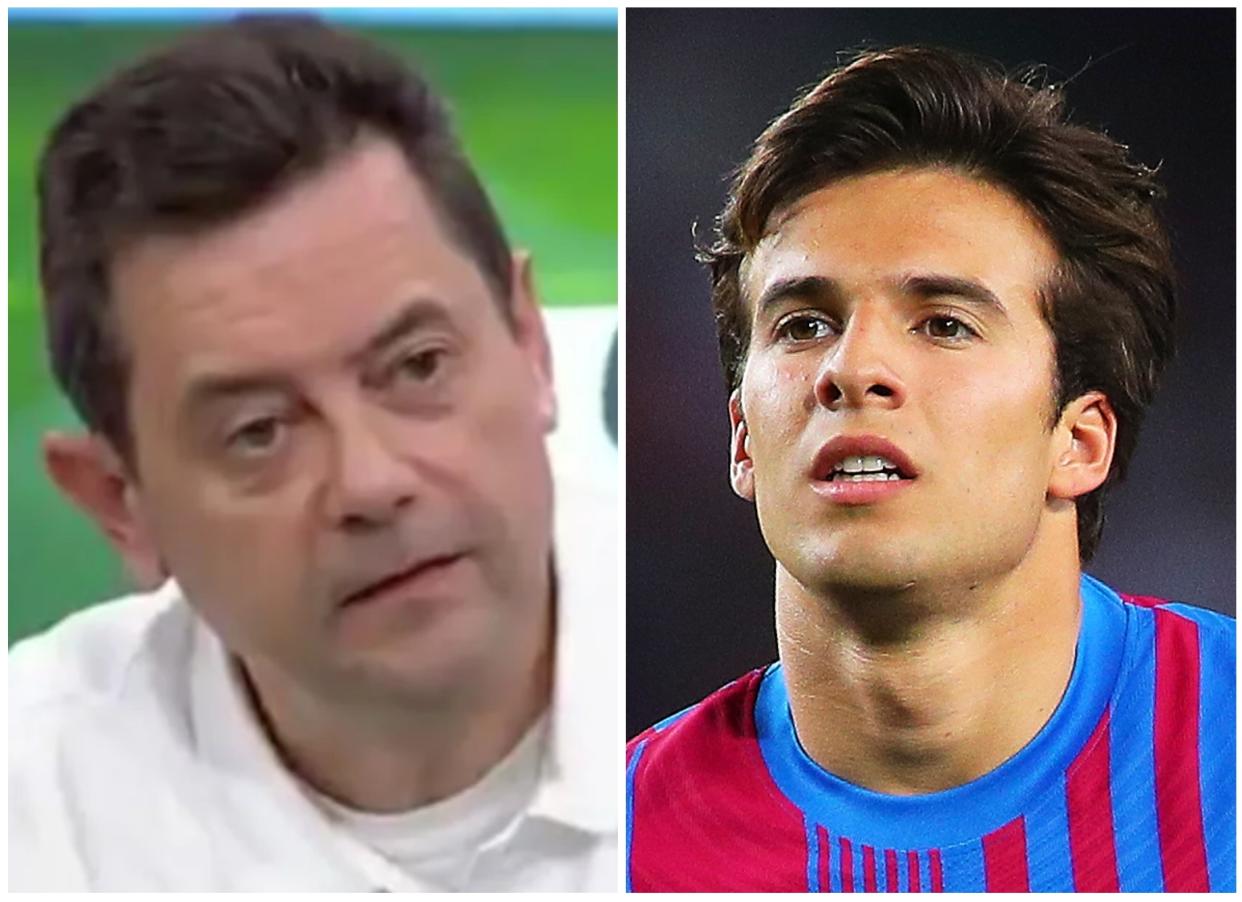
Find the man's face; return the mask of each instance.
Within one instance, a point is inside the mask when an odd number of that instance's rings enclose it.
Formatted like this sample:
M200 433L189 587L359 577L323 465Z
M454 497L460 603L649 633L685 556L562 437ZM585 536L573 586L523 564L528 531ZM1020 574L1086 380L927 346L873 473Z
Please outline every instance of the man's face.
M752 337L741 388L732 400L735 490L756 502L763 535L779 564L802 585L880 589L905 586L927 579L973 582L1011 570L1029 550L1041 526L1054 459L1053 414L1054 349L1050 331L1040 314L1037 296L1057 261L1054 247L1036 223L1009 194L978 180L943 169L907 169L853 177L803 197L779 219L743 269L743 289L752 317Z
M134 438L136 478L130 490L133 507L161 558L194 604L234 652L326 692L437 693L531 642L547 627L551 486L544 441L553 417L546 344L537 308L522 279L509 300L517 324L511 328L477 265L449 240L420 183L393 144L373 139L253 213L204 234L142 238L119 255L112 270L118 322L133 365L128 404Z

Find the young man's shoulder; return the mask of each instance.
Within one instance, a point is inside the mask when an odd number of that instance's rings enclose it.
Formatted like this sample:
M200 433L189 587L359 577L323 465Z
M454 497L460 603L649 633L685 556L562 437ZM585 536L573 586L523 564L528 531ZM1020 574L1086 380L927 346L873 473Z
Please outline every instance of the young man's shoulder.
M762 757L754 709L767 670L755 670L721 688L697 704L652 726L627 743L627 888L637 891L656 889L672 891L775 891L796 884L797 874L785 873L798 856L788 853L804 840L803 816L776 786Z
M1236 665L1236 621L1233 617L1201 606L1160 597L1117 592L1120 600L1147 621L1154 640L1148 644L1149 651L1161 661L1181 669L1192 668L1207 677L1226 679L1232 684Z
M698 702L657 722L629 740L626 747L627 764L636 756L656 757L666 754L693 754L699 746L727 743L732 739L754 739L754 701L765 671L757 668L718 689Z

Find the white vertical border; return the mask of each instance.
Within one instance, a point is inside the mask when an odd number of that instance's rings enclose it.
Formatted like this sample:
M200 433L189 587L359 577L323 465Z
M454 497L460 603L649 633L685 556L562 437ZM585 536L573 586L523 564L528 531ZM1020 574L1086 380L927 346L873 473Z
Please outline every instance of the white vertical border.
M627 8L619 3L617 11L617 190L618 194L617 251L617 364L618 534L618 581L617 628L619 678L617 684L618 737L615 768L619 819L618 827L617 890L624 894L628 835L625 781L625 762L627 675L627 592L627 493L627 338L627 243L626 138Z

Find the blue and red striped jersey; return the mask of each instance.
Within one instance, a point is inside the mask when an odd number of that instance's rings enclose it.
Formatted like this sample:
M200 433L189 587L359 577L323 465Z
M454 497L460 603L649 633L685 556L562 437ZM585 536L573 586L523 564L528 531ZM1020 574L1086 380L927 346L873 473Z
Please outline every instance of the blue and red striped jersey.
M1082 577L1083 614L1073 671L1065 693L1049 721L1024 748L989 774L958 788L923 796L890 796L851 785L825 771L806 755L796 738L780 664L749 674L637 736L627 746L627 887L632 891L1231 891L1235 889L1235 625L1232 619L1196 607L1145 597L1120 595L1091 577Z

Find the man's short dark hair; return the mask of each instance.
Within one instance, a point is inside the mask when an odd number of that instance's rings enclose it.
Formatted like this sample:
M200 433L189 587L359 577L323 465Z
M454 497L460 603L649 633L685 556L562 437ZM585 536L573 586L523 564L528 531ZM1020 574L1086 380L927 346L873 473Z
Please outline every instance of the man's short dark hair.
M187 232L217 225L250 211L292 183L324 169L366 132L394 141L421 180L450 237L477 263L507 319L512 275L510 250L497 216L454 135L444 105L419 75L370 42L334 29L308 15L248 15L190 33L169 48L120 71L69 111L53 130L39 166L40 258L50 356L56 377L89 428L105 436L134 465L127 408L128 355L111 310L109 261L128 241L159 231Z
M1108 396L1118 421L1116 448L1109 476L1101 487L1077 500L1079 554L1084 563L1095 553L1103 523L1102 500L1109 487L1124 478L1144 415L1174 349L1175 280L1169 243L1154 208L1162 193L1152 170L1130 159L1127 148L1099 131L1067 122L1061 88L1008 75L1000 66L952 51L921 47L904 47L863 53L813 86L759 136L750 156L737 173L721 218L716 242L701 255L710 270L721 357L730 391L740 386L750 340L750 316L739 278L742 264L762 238L772 216L813 191L846 177L910 166L945 166L993 184L1018 199L1053 239L1059 254L1058 266L1038 300L1052 333L1056 352L1055 413L1087 391L1098 390Z

